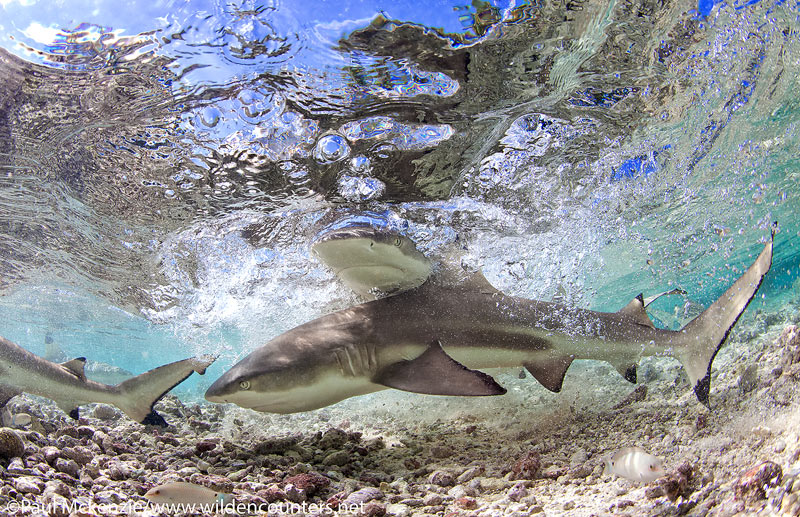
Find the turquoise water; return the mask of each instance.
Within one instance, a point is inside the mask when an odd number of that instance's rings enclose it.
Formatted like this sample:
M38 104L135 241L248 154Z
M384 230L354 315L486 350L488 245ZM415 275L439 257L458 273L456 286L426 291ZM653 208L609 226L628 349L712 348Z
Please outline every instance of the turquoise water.
M196 396L228 366L274 336L323 313L358 302L309 252L310 243L325 227L366 219L401 231L437 260L457 245L467 247L465 260L483 269L494 284L510 294L549 300L558 295L579 306L615 311L634 296L682 286L688 296L659 301L660 314L673 314L672 325L721 294L763 247L771 221L779 221L773 268L748 312L776 312L797 303L800 248L798 152L800 148L800 6L790 2L651 3L647 2L491 3L468 6L453 2L143 2L122 7L116 2L74 2L48 9L44 2L11 0L0 3L0 207L0 335L42 355L48 333L68 355L84 356L138 372L200 352L221 355L207 375L180 386L186 396Z

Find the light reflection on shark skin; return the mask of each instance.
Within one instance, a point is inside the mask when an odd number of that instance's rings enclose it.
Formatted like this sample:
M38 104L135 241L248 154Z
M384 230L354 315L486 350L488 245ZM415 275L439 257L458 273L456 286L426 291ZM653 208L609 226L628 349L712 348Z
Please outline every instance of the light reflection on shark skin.
M719 299L679 331L656 329L644 310L645 302L641 294L616 313L597 312L551 303L507 296L494 289L479 273L468 282L446 288L431 282L397 295L368 302L315 319L286 332L252 352L212 384L205 396L211 402L230 402L262 412L289 413L311 410L351 397L391 387L417 393L474 396L503 394L506 390L477 368L513 367L522 365L543 385L552 391L559 391L569 365L575 359L608 360L628 380L635 383L637 359L646 355L673 355L684 365L698 400L708 406L711 363L728 334L757 291L772 262L773 243L771 238L755 262Z

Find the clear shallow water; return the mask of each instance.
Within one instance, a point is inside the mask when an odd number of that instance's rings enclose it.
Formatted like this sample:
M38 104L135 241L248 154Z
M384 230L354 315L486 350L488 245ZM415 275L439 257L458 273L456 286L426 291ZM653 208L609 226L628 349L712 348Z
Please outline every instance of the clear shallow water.
M754 307L774 311L797 298L800 192L798 181L800 36L797 5L784 2L656 4L646 2L498 3L476 9L449 2L363 3L168 2L121 7L111 2L69 2L54 9L37 2L3 1L0 30L0 296L1 335L41 354L47 332L70 354L113 363L135 372L195 353L221 353L221 359L195 387L202 388L230 364L279 332L356 301L309 253L310 242L324 228L362 218L403 231L435 258L457 244L467 246L467 260L484 269L492 282L510 294L546 299L559 295L584 307L615 311L638 292L653 293L678 285L689 291L688 300L664 300L661 311L707 304L722 292L760 249L772 220L780 220L774 266Z

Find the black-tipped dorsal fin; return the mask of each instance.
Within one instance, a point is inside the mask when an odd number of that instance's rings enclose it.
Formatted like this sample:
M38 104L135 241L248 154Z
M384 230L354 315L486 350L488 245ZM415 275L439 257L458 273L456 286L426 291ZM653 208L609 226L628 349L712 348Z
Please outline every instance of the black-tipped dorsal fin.
M403 360L389 365L380 370L374 378L373 382L389 387L411 392L437 395L478 396L501 395L507 391L490 376L480 371L469 369L446 354L438 340L429 346L421 355L412 360Z
M525 363L524 366L539 383L549 390L556 393L560 392L567 370L573 361L574 357L570 355L565 355L546 359L535 363Z
M645 310L643 295L640 293L625 306L616 313L625 315L634 320L640 324L651 328L655 328L652 322L649 318Z
M78 357L66 362L60 364L63 367L80 379L82 380L86 380L84 369L86 361L86 357Z

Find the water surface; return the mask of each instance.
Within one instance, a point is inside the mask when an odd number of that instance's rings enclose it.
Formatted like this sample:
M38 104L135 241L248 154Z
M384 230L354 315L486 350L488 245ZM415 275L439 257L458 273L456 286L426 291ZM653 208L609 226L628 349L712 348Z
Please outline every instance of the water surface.
M242 2L65 2L54 9L49 2L3 0L0 21L0 263L0 334L40 354L49 332L67 353L107 361L135 372L197 352L222 354L200 387L259 344L322 313L357 301L309 252L309 243L327 227L366 220L402 231L435 259L457 246L465 248L465 260L509 294L568 302L601 310L617 310L633 296L681 286L688 297L665 300L656 308L663 324L674 326L721 294L763 246L771 220L780 221L773 269L750 311L776 311L797 297L800 191L798 184L800 41L797 3L780 1L720 2L579 1L503 2Z

